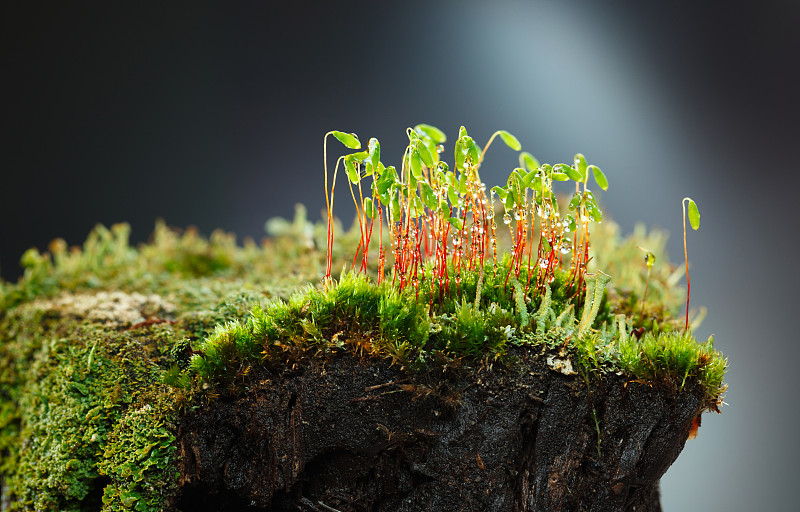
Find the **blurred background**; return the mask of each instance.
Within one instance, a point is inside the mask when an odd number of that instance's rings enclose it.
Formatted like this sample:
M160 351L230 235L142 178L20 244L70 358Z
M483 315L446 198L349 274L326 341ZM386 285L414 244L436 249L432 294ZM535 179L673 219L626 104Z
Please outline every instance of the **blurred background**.
M800 339L789 317L798 310L797 234L796 208L800 59L800 10L795 2L774 0L760 2L694 3L542 1L379 2L209 2L107 3L93 7L72 3L14 2L2 6L3 101L0 164L0 276L12 282L22 273L17 260L27 247L45 248L57 236L79 245L96 223L130 222L134 242L145 242L159 216L174 226L196 225L206 235L217 227L260 240L266 218L293 215L293 204L303 202L315 220L324 207L321 137L332 128L381 139L384 161L397 164L407 141L404 128L424 121L454 136L462 123L480 143L496 129L507 129L543 162L569 161L579 150L607 173L611 186L603 198L609 212L627 233L638 220L673 232L669 247L673 262L682 260L680 201L687 194L698 202L702 218L700 231L688 233L693 305L706 304L710 313L696 334L702 340L714 333L716 347L729 356L728 393L722 415L706 414L697 440L691 441L662 481L663 510L794 510L799 449L796 372ZM480 172L489 186L501 183L515 163L517 155L498 144Z

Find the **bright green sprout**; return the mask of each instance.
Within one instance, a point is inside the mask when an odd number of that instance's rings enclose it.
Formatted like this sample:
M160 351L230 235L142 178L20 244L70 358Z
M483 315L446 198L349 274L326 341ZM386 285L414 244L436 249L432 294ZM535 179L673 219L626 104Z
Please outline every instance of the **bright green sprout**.
M690 197L686 197L682 200L683 218L683 240L685 259L685 267L687 282L686 313L686 318L684 331L688 330L689 322L689 305L690 285L688 265L688 255L686 243L686 221L687 209L686 205L688 202L688 213L691 226L694 230L698 230L700 216L698 208L695 202Z

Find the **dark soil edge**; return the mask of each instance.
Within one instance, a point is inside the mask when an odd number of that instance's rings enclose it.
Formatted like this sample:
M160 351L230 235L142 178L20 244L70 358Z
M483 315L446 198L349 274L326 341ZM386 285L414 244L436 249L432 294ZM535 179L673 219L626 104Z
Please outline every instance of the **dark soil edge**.
M185 416L179 426L180 490L173 503L174 510L347 511L625 510L659 511L658 481L683 448L694 418L704 409L704 389L689 381L680 394L671 386L629 382L616 374L587 382L581 375L564 375L545 366L543 354L515 348L515 362L471 369L443 369L413 378L388 362L341 352L326 358L309 358L275 372L255 369L239 390Z

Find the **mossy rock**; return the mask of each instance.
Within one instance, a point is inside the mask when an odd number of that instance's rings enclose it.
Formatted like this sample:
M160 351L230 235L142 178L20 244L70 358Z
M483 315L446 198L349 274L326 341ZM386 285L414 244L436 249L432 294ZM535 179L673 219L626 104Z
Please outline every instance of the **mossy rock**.
M0 283L0 482L2 510L576 510L658 510L657 481L679 454L700 413L721 403L725 360L710 346L669 328L676 321L665 312L677 306L669 265L650 284L655 302L646 306L646 318L634 319L640 304L631 289L641 284L642 272L605 292L590 325L577 332L583 304L570 304L557 289L524 299L486 277L465 276L460 293L431 316L429 302L407 294L394 295L360 276L343 275L337 286L322 287L325 231L299 215L293 223L273 223L273 230L284 234L257 246L253 241L237 247L232 236L216 232L208 241L190 230L180 235L159 223L150 244L132 249L124 225L94 230L82 249L68 250L62 241L51 243L50 254L30 251L24 256L25 276L16 284ZM642 232L623 241L606 221L604 268L614 269L636 243L655 246L654 235ZM340 269L348 255L335 253ZM629 313L628 326L615 316ZM648 331L640 340L635 334L639 327Z

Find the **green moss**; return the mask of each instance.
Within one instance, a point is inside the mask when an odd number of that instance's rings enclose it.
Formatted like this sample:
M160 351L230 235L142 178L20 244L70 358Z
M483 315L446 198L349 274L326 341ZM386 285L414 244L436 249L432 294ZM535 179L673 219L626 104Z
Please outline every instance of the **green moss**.
M2 472L6 480L5 494L13 498L9 510L97 510L102 489L98 487L102 476L119 476L110 470L119 467L119 459L131 456L130 447L137 444L124 437L133 435L150 442L174 439L168 420L177 401L177 391L170 387L158 385L164 371L162 367L172 359L171 348L182 339L182 333L168 324L158 324L144 328L120 330L69 318L47 318L48 312L31 307L11 312L3 321L3 331L10 334L2 343L2 361L11 371L3 373L3 426L0 443L3 454ZM149 477L161 487L173 480L174 467L168 456L160 453L146 460L138 459L143 475ZM147 487L147 481L133 474L125 488ZM159 510L155 506L137 510ZM173 448L160 445L160 449L169 451Z
M145 397L122 418L108 435L107 442L97 466L98 472L111 480L104 488L102 499L104 511L134 510L144 512L163 510L164 504L172 495L177 486L178 472L176 468L177 452L173 431L175 415L173 401L169 399L169 393L160 393L156 390L151 396Z
M727 360L713 348L713 338L709 338L705 343L698 343L689 332L672 331L653 334L648 332L640 343L631 337L619 344L619 364L624 371L634 377L645 381L666 382L682 390L688 379L696 379L705 387L708 402L716 402L725 388L723 382L724 374L727 367Z
M496 274L487 264L482 296L477 307L469 298L477 289L478 271L466 272L458 292L440 302L438 290L407 288L401 292L385 283L378 285L365 276L349 273L325 290L310 287L294 296L287 302L273 302L265 308L255 307L246 321L234 321L217 327L193 356L191 369L207 382L228 381L245 372L252 365L271 358L281 359L288 348L329 351L354 346L380 356L387 356L410 368L417 368L441 353L451 358L501 358L504 354L508 343L552 344L552 333L572 353L587 379L589 374L600 376L605 372L626 372L631 378L671 384L678 381L681 389L688 378L695 378L706 388L709 401L717 400L724 388L722 382L727 361L709 343L700 344L689 334L672 331L646 335L640 343L631 332L633 325L613 321L614 306L604 291L610 277L600 273L587 276L587 289L581 307L569 302L563 274L526 305L520 280L512 279L513 289L505 292L504 300L483 305L483 300L500 295L504 289L505 261Z
M126 225L95 229L81 249L68 250L63 240L52 243L49 254L31 250L24 255L25 274L18 283L0 283L0 465L3 499L11 510L161 510L176 488L176 426L185 412L212 399L223 385L230 391L256 365L279 367L290 359L346 350L391 359L414 373L455 358L468 366L489 358L503 362L510 345L530 345L564 353L590 382L615 372L680 391L690 381L704 386L710 407L721 398L726 361L709 341L702 344L677 329L681 322L668 313L678 308L681 294L674 284L676 275L661 254L651 277L649 299L642 316L640 294L646 273L637 244L659 252L659 237L640 231L623 241L608 220L592 235L603 269L619 269L606 289L579 294L568 288L568 275L558 268L552 282L537 291L525 271L507 278L510 257L461 274L458 286L452 277L444 290L426 280L399 292L389 281L379 285L372 267L369 275L347 272L326 288L318 285L325 269L325 226L309 224L301 209L293 223L272 223L277 237L259 246L249 241L238 247L232 236L218 233L206 240L191 230L180 234L159 223L149 245L130 247ZM353 256L335 252L335 269L350 263ZM357 231L344 232L338 224L339 240L357 239ZM98 311L111 305L132 309L126 317L117 310ZM639 341L632 331L640 326L648 331ZM619 259L635 258L636 263L608 259L610 254Z

